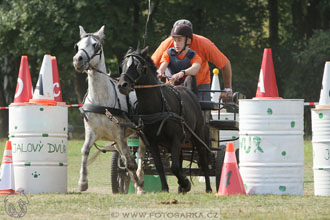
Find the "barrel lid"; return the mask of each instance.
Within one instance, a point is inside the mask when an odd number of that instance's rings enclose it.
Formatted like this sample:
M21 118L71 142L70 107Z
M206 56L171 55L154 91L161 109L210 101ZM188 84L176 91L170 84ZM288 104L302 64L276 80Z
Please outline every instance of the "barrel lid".
M30 99L29 102L33 104L37 104L48 105L57 105L57 101L44 99Z
M275 100L284 99L281 97L255 97L251 99L255 100Z
M315 109L313 110L325 110L330 109L330 105L316 105Z

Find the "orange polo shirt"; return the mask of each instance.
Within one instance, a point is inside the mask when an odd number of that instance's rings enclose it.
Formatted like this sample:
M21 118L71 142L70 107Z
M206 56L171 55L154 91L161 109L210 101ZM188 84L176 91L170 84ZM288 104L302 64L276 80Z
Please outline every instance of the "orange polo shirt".
M213 63L217 68L221 69L228 63L228 58L208 39L204 37L199 35L193 34L193 39L190 48L196 52L200 57L202 61L200 71L196 76L197 86L201 84L210 84L211 80L208 61L209 62ZM174 46L173 42L172 37L168 37L167 39L162 42L151 57L155 65L159 67L161 63L161 59L164 52L165 51Z

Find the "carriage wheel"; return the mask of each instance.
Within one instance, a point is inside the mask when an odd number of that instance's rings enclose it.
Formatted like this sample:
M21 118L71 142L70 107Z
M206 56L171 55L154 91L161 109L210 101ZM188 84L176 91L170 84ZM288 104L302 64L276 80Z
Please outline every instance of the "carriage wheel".
M218 191L220 183L221 178L221 174L224 160L225 154L225 149L226 149L223 145L222 148L223 146L223 150L219 151L217 151L216 156L215 166L216 186L216 191Z
M111 166L111 185L113 194L121 193L126 194L128 193L129 186L130 180L129 175L127 171L124 167L124 164L120 157L120 156L119 152L115 151L112 153Z

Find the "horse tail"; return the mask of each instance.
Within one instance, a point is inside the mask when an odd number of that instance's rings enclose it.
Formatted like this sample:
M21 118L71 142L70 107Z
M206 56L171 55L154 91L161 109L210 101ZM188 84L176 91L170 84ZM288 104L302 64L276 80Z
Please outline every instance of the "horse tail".
M88 159L87 164L87 166L91 165L96 159L99 155L101 151L97 151Z
M99 149L89 158L87 162L87 166L91 165L94 162L101 152L103 152L103 153L107 151L114 150L116 150L114 146L114 144L115 143L111 142L109 144L101 148L97 148Z

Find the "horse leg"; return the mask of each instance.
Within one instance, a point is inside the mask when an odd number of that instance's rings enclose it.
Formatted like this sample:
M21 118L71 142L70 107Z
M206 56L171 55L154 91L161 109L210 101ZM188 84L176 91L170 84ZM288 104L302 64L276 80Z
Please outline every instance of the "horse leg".
M120 132L123 133L119 136L121 137L117 142L118 151L120 152L122 160L124 161L125 166L128 171L130 178L134 185L134 186L136 189L137 194L141 194L146 192L143 189L143 182L140 181L137 175L137 166L136 162L132 159L130 155L129 148L127 145L127 140L128 139L124 138L124 132ZM124 130L123 127L122 130Z
M79 187L79 191L86 191L88 188L87 169L87 163L90 150L92 145L93 145L97 138L95 134L91 131L87 131L90 129L86 129L85 138L85 140L83 146L81 150L82 159L81 161L80 178L78 183ZM84 127L87 128L87 126Z
M152 156L153 157L157 172L160 177L161 182L162 186L162 191L167 192L169 192L169 189L165 176L164 168L162 163L157 143L151 143L150 141L150 149Z
M210 183L209 171L208 164L208 152L202 144L197 140L193 140L193 144L196 146L199 156L199 161L202 169L204 173L205 178L206 192L211 194L212 190Z
M184 176L182 168L182 163L183 159L181 155L181 153L180 142L175 140L172 143L171 153L171 157L172 163L171 169L174 175L177 177L179 186L178 191L180 193L184 193L189 192L191 188L191 184L189 180Z
M141 138L140 139L140 145L138 151L138 166L136 174L137 174L139 180L142 185L143 187L144 185L144 176L143 163L145 156L146 151L146 147L143 142Z

